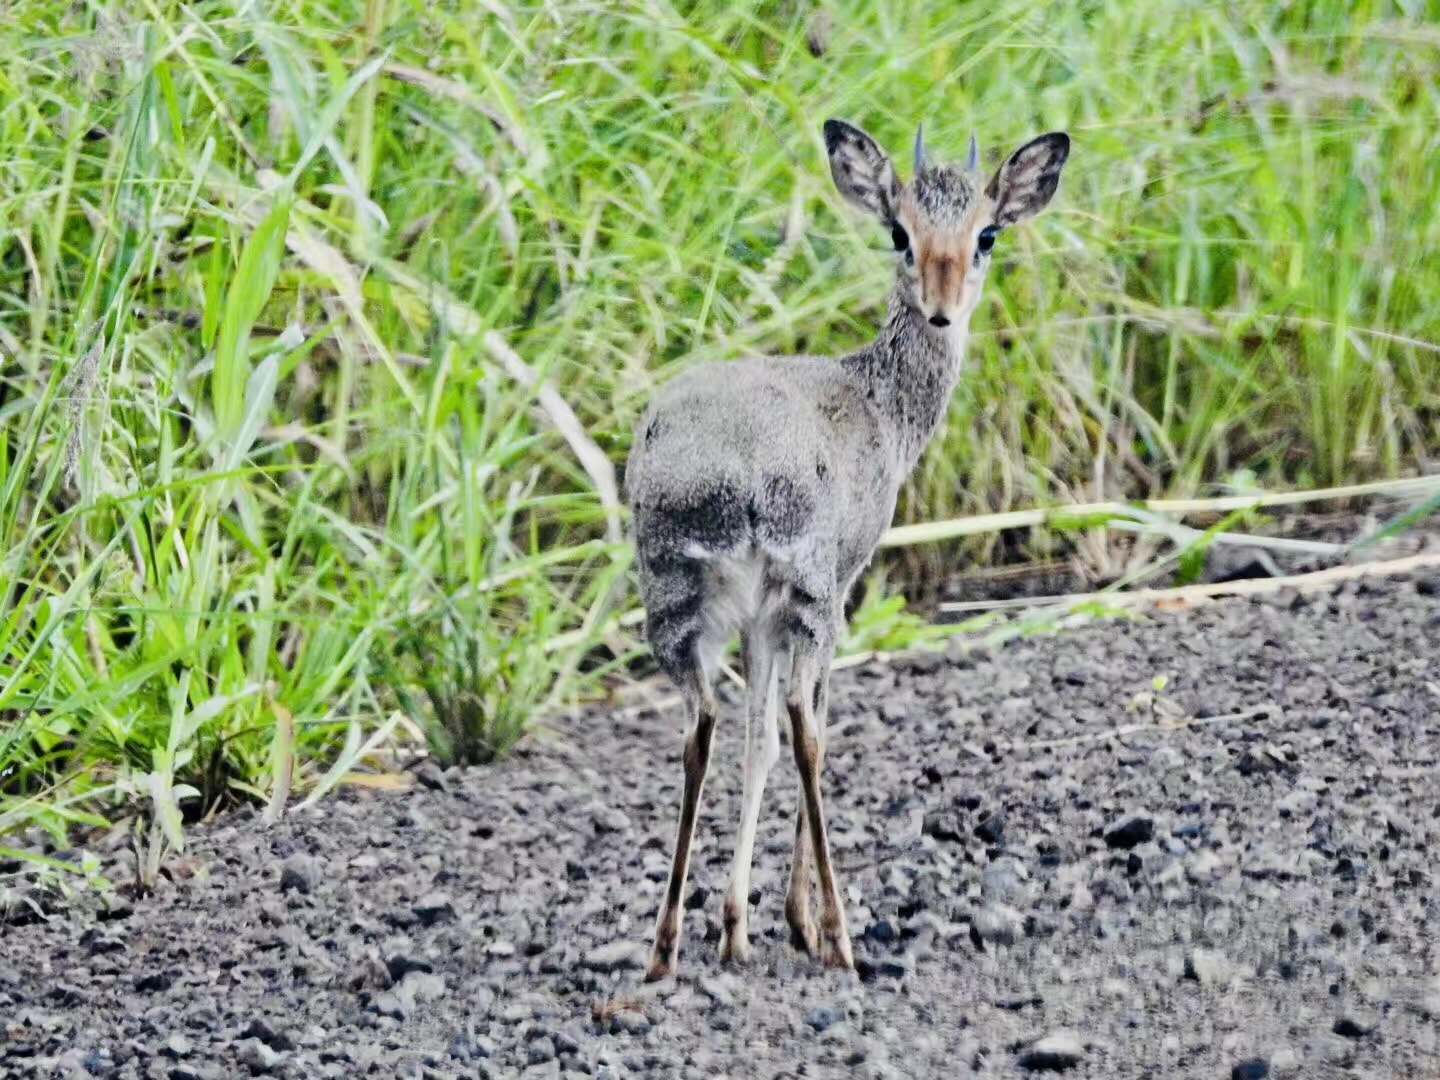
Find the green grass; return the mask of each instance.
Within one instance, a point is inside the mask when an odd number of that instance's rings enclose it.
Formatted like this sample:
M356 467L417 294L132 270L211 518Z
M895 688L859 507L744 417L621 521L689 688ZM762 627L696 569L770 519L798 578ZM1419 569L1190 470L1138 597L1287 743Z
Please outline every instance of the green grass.
M882 315L890 270L884 236L838 204L824 163L818 125L831 114L862 122L904 161L918 119L934 152L960 154L973 126L990 160L1039 131L1066 127L1076 142L1059 199L1037 224L1008 237L975 324L970 369L940 438L902 497L903 522L1060 502L1210 491L1241 471L1271 489L1405 473L1439 449L1440 43L1433 6L1417 3L1029 3L803 4L291 2L80 4L30 0L0 26L0 591L0 834L148 810L150 851L183 843L180 822L238 798L274 801L326 789L379 742L427 730L437 748L483 760L503 751L538 709L583 695L612 669L641 657L633 620L606 619L629 563L572 448L480 341L492 329L554 383L610 458L623 462L631 424L657 379L687 364L755 351L838 353L864 342ZM910 572L933 576L955 565L956 544L912 555ZM875 616L862 621L865 642L895 637Z

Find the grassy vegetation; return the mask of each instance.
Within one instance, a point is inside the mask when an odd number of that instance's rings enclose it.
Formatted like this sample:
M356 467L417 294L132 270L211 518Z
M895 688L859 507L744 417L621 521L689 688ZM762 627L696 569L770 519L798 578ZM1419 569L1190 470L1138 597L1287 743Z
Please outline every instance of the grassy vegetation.
M972 127L991 160L1039 130L1067 127L1076 145L1057 206L1033 227L1008 236L976 323L970 375L901 507L906 522L1062 502L1205 492L1241 474L1268 488L1356 480L1411 471L1440 446L1440 259L1440 34L1425 3L914 3L549 2L82 3L30 0L0 27L0 833L147 808L147 851L182 844L181 822L237 797L270 801L323 792L373 748L429 732L437 747L482 760L504 749L539 707L567 699L640 654L623 589L629 559L572 439L482 338L491 330L554 385L607 456L623 462L631 423L657 379L689 363L755 351L839 352L865 341L882 314L890 270L883 237L838 205L823 160L818 124L832 114L860 121L903 156L920 118L934 152L959 154ZM960 558L956 544L928 549L910 570L937 575ZM896 622L861 620L865 642L891 641Z

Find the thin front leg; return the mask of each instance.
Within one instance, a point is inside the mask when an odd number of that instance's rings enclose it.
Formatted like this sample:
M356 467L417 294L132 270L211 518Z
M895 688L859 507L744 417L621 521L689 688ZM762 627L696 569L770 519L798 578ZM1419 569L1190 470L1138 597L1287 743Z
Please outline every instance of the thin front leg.
M646 976L646 981L653 981L675 974L683 915L682 898L687 875L693 835L703 783L708 766L711 742L717 711L716 703L706 679L697 671L695 678L697 685L685 695L693 719L684 751L684 789L671 872L657 922L654 943Z
M821 733L816 713L816 691L820 669L814 658L797 655L787 698L787 710L790 717L794 752L801 779L811 852L815 861L820 891L820 958L827 967L854 968L853 955L838 885L831 862L820 787Z
M780 753L775 688L775 664L772 644L761 635L745 639L744 653L747 688L746 741L743 778L742 812L736 843L734 864L723 913L724 927L720 953L722 961L741 963L749 958L748 919L750 880L756 831L767 778Z

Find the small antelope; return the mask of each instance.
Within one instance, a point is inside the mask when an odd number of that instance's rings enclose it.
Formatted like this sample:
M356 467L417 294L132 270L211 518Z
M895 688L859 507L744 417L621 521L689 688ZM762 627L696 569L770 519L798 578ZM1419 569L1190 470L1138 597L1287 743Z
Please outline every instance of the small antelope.
M913 179L902 185L891 162L869 134L834 118L822 127L833 178L845 200L875 216L889 232L896 252L896 280L885 326L873 344L838 360L809 357L764 358L698 366L660 390L636 431L625 479L635 527L639 579L652 652L685 697L689 728L684 749L684 788L672 866L659 914L647 980L674 974L681 935L682 896L717 711L712 682L723 648L739 632L747 694L742 810L723 918L722 961L747 960L749 879L764 785L780 751L777 717L781 675L801 793L785 910L793 944L832 967L854 967L843 904L829 853L820 779L825 743L829 672L843 620L843 602L891 519L899 487L942 422L959 375L967 333L1000 233L1040 211L1055 193L1070 147L1066 133L1047 133L1020 147L985 184L973 135L965 166L932 164L917 130ZM812 857L820 887L818 932L810 910Z

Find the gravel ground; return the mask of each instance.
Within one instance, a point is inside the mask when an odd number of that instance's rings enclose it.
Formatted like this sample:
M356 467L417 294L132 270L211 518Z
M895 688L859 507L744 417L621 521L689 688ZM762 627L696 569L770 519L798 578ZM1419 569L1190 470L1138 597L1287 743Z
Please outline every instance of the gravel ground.
M1440 1077L1440 890L1437 886L1440 576L1352 583L1333 593L1230 602L1012 643L996 652L869 664L836 674L825 790L860 974L829 973L789 949L782 909L796 788L787 753L772 779L755 859L752 966L732 972L717 964L720 908L738 811L742 727L732 703L721 724L699 828L680 978L644 987L640 972L666 869L681 777L676 711L587 715L532 741L498 768L430 774L408 795L350 794L264 832L248 813L194 831L192 846L158 894L101 908L83 897L40 918L25 904L0 932L0 1077L577 1077L1018 1076L1053 1069L1068 1077Z

